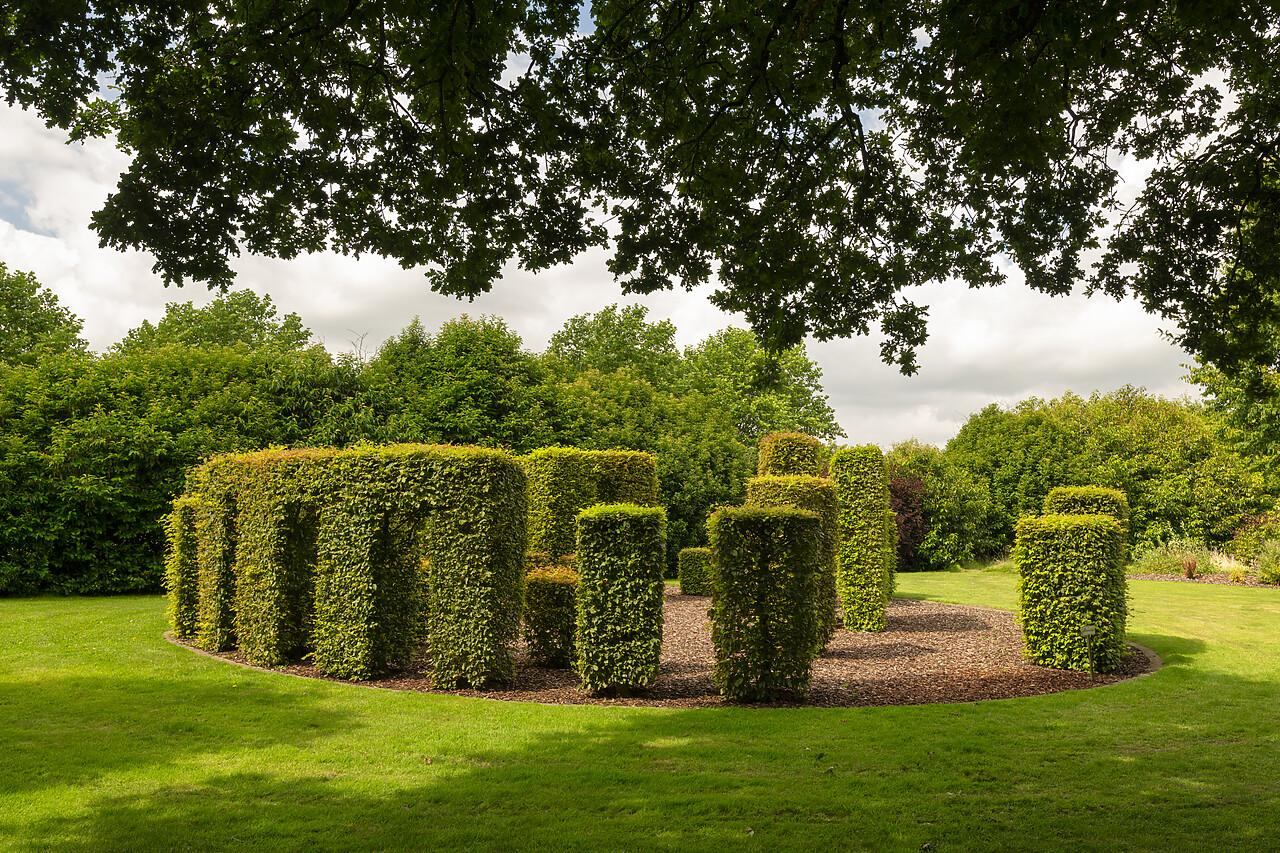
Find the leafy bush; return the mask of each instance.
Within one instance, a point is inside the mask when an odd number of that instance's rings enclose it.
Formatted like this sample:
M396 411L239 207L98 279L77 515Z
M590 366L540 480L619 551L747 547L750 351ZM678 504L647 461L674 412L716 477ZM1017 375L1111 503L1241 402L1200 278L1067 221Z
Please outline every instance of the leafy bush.
M1280 540L1269 539L1264 541L1257 551L1254 560L1254 567L1255 575L1260 582L1270 584L1280 583Z
M1239 559L1249 562L1254 560L1267 540L1280 539L1280 510L1247 517L1235 531L1231 540L1226 547L1227 551Z
M839 512L836 581L845 627L852 630L879 631L884 630L887 595L893 584L892 575L896 548L887 521L890 512L887 475L883 455L877 446L867 445L837 450L830 462L831 476L836 488Z
M777 432L762 436L759 442L757 463L759 476L807 476L816 477L821 474L824 450L822 443L818 438L800 433L790 432Z
M1217 561L1211 549L1201 541L1187 538L1172 538L1166 542L1155 545L1135 549L1132 562L1129 567L1130 572L1136 574L1182 574L1187 561L1194 560L1202 571L1209 571Z
M991 499L989 489L937 447L912 440L896 444L887 455L892 493L894 476L914 476L924 486L920 509L923 533L916 551L915 568L900 565L898 570L943 571L953 570L976 559L989 558L1003 551L1006 543L993 532L1000 527L1000 517Z
M685 548L678 553L678 581L681 594L690 595L706 596L711 594L713 582L712 557L710 548Z
M605 504L586 509L579 514L577 555L579 576L577 611L577 658L574 665L585 691L614 691L627 696L633 688L651 685L658 673L662 640L665 551L665 513L661 508L622 504Z
M712 677L726 697L737 700L770 701L786 696L803 696L810 684L812 663L820 651L823 629L816 604L821 594L823 522L819 515L790 507L747 507L721 509L712 516L709 524L716 578L711 617L716 657Z
M578 573L568 566L562 564L534 568L526 574L524 589L524 635L530 658L539 665L558 668L569 667L575 656L576 609Z
M1127 586L1123 566L1124 554L1123 533L1118 519L1102 515L1048 515L1019 521L1013 557L1019 569L1020 613L1028 655L1036 664L1064 669L1085 670L1089 667L1089 642L1080 632L1084 625L1096 626L1091 655L1097 672L1115 671L1124 655L1127 611Z
M835 486L830 480L806 476L755 477L747 483L748 504L763 507L792 507L812 512L818 515L822 521L819 543L818 594L815 600L820 626L820 648L830 642L837 628L836 550L838 538L837 529L839 514Z

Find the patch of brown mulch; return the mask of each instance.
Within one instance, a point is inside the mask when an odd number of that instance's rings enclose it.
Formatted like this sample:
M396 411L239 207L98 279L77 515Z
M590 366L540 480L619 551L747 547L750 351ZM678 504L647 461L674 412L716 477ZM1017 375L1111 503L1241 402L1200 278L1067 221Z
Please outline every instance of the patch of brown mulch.
M1125 576L1129 579L1176 582L1228 585L1253 587L1257 588L1280 589L1280 585L1262 583L1256 577L1246 575L1240 582L1232 581L1229 573L1197 573L1194 578L1188 578L1180 574L1168 574L1147 573L1143 574L1129 574Z
M1150 672L1160 665L1154 654L1133 645L1116 673L1095 676L1033 665L1025 659L1022 633L1013 613L985 608L896 598L887 607L887 629L879 634L840 630L814 666L811 688L805 701L774 703L769 706L851 707L966 702L1037 695L1110 684ZM530 665L522 647L518 649L513 683L490 690L436 690L430 686L429 661L424 657L407 670L383 678L355 683L371 687L525 702L691 708L729 705L712 683L711 672L714 656L708 616L709 598L680 595L672 587L666 590L664 632L660 672L655 684L631 698L606 698L581 691L572 670L551 670ZM272 670L302 677L324 678L313 665L300 663ZM237 651L217 656L249 667Z

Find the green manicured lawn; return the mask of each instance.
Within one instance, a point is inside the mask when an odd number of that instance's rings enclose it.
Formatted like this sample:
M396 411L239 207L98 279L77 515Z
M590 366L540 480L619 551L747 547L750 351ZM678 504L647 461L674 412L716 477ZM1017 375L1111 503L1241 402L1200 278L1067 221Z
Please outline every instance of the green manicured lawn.
M1273 850L1280 846L1280 593L1271 590L1133 581L1132 637L1162 654L1167 666L1153 676L1095 690L982 704L844 710L672 710L536 706L372 690L244 670L164 642L164 602L158 598L0 600L0 849L37 850L670 850L961 850ZM1016 598L1012 574L968 572L900 576L899 594L1012 609Z

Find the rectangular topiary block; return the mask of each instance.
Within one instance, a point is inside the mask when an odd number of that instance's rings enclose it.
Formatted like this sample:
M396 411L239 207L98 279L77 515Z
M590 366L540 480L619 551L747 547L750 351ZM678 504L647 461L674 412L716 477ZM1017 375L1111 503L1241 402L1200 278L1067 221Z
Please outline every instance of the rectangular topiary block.
M656 507L642 507L631 504L599 505L582 511L578 517L577 565L580 578L577 607L577 658L574 665L585 691L611 690L627 696L632 689L652 684L658 673L662 640L665 554L665 511Z
M520 459L528 479L528 531L530 550L544 552L555 558L573 552L576 546L577 516L582 510L600 503L623 503L650 506L658 504L658 484L655 459L651 454L637 451L590 451L561 447L551 447L535 451Z
M1080 632L1085 625L1096 626L1092 652L1096 672L1114 672L1124 655L1127 612L1127 583L1124 573L1124 545L1120 521L1108 515L1055 515L1023 519L1018 523L1013 558L1020 574L1020 614L1029 658L1039 665L1082 671L1089 667L1089 642Z
M576 650L576 619L578 574L568 565L537 566L525 575L523 631L530 659L540 666L563 668L572 665Z
M830 461L831 476L836 488L839 511L838 526L839 543L836 556L836 583L843 613L844 626L852 630L882 631L886 624L885 608L890 591L894 585L893 571L896 547L896 526L891 524L887 473L882 451L874 445L838 449Z
M820 648L830 642L837 628L836 556L838 539L837 530L839 515L835 486L830 480L807 476L756 477L747 483L747 504L765 507L789 506L818 514L822 521L820 540L820 567L818 581L818 595L815 602L821 627Z
M815 437L795 432L776 432L763 435L758 443L757 472L759 477L778 476L802 476L819 477L822 472L824 448L820 440Z
M677 558L679 587L681 594L688 595L709 596L712 592L713 576L711 552L709 548L685 548L679 552Z
M749 507L724 508L711 516L709 527L714 564L715 588L711 616L716 658L712 676L726 697L739 700L769 701L787 696L802 696L808 689L813 661L819 653L822 626L815 603L819 596L822 571L822 520L817 514L789 507Z

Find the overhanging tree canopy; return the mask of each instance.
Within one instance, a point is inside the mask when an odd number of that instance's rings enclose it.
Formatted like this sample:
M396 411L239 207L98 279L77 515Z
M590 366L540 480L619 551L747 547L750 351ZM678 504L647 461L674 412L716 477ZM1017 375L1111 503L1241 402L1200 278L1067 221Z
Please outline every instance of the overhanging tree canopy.
M0 86L78 138L114 133L133 161L93 223L107 245L152 250L166 282L230 283L229 259L244 250L285 257L324 249L381 254L428 270L433 289L464 297L486 291L509 259L532 271L568 261L589 246L612 246L611 269L631 293L719 280L716 304L745 314L770 345L884 330L883 357L910 372L925 334L925 308L908 300L910 286L953 279L977 287L1004 281L997 257L1011 257L1033 288L1062 295L1082 280L1112 296L1137 295L1148 310L1175 323L1181 344L1219 365L1274 356L1269 334L1280 314L1280 242L1251 239L1280 220L1280 188L1266 177L1280 146L1280 4L1271 0L882 0L747 0L590 3L591 31L580 32L577 2L480 0L425 4L393 0L255 0L153 4L123 0L19 0L0 5ZM1120 157L1153 158L1156 168L1135 207L1120 211L1117 165ZM1085 256L1097 248L1102 261L1090 270Z

